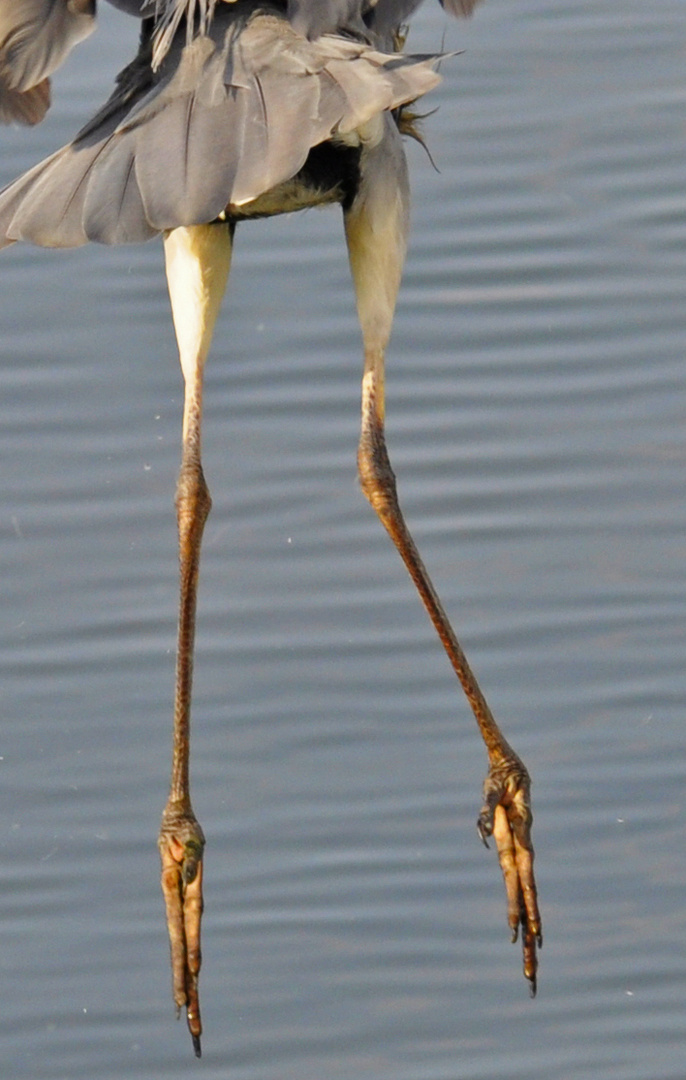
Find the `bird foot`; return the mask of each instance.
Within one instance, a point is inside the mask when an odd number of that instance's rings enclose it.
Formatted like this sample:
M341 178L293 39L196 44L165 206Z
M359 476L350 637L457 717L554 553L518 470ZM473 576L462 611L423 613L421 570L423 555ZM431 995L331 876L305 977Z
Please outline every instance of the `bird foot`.
M205 840L201 827L195 818L189 804L183 805L170 800L164 810L158 842L162 863L161 882L165 903L171 955L173 997L179 1014L184 1007L196 1057L200 1057L202 1027L199 1003L198 982L201 964L200 930L203 907L202 882L202 859Z
M529 982L531 997L536 995L537 947L542 947L542 930L533 868L534 851L531 839L532 814L530 802L530 779L524 764L510 751L508 755L491 762L483 790L484 802L477 823L478 834L488 848L488 837L494 836L506 889L508 912L508 922L512 932L512 941L516 942L521 927L524 975Z

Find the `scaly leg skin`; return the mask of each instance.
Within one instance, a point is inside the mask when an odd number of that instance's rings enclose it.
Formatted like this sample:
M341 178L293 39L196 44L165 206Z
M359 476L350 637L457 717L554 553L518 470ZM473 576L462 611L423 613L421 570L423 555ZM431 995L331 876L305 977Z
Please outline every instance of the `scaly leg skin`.
M404 258L407 231L409 194L404 157L397 131L389 119L381 141L362 150L367 159L361 171L362 181L351 206L344 211L346 236L364 347L364 372L362 388L362 424L358 455L358 469L362 489L394 543L412 579L468 699L488 753L489 770L484 789L485 804L478 822L480 838L495 837L506 886L509 923L515 940L521 925L525 975L534 994L536 987L536 946L543 942L533 868L534 853L531 838L530 782L527 770L502 735L463 652L406 525L398 501L395 478L387 452L384 430L384 360Z
M203 907L202 884L202 861L205 838L192 809L189 790L190 718L196 601L202 533L211 503L200 465L193 460L197 451L193 439L185 438L176 500L179 532L180 591L171 790L163 815L158 843L162 863L161 884L165 902L171 954L172 992L178 1015L184 1006L196 1058L200 1057L202 1028L198 984L201 963L200 930ZM199 387L188 384L186 398L196 401L199 416Z
M531 996L536 992L536 945L542 945L542 933L533 868L534 854L531 838L530 780L526 768L505 740L495 721L440 602L400 511L394 477L387 454L376 389L380 383L373 370L380 360L368 354L366 358L370 366L363 383L363 427L358 459L362 487L396 546L414 582L472 708L489 755L489 772L484 785L484 804L478 822L479 833L484 843L491 833L496 841L507 894L509 923L515 940L521 923L525 976L529 982Z
M158 844L162 863L161 883L165 903L171 955L173 997L178 1013L184 1007L196 1057L200 1057L202 1027L199 1002L198 981L201 963L200 927L203 908L202 885L202 857L205 840L202 830L191 809L186 809L170 800L165 808Z
M204 366L229 271L233 231L228 225L221 224L178 228L164 235L164 248L168 283L184 381L184 402L182 460L176 495L179 542L180 589L171 786L158 841L162 864L161 883L165 901L171 952L173 997L178 1013L184 1007L196 1057L200 1057L202 1027L199 1004L198 983L201 963L200 928L203 907L202 884L202 861L205 838L191 807L189 786L190 720L197 592L202 534L212 504L201 464L202 391Z
M196 378L187 382L185 395L188 424L184 426L183 455L176 496L179 540L180 590L171 789L163 815L158 843L162 862L161 884L165 902L171 953L173 999L179 1012L184 1006L195 1055L200 1058L202 1026L199 1003L198 981L201 963L200 926L203 908L202 885L202 859L205 839L191 806L189 776L190 720L196 603L202 533L211 505L199 458L199 420L201 412L201 377L199 373Z
M478 833L487 848L489 835L494 837L505 884L508 907L508 920L512 933L512 942L516 942L521 925L524 976L529 980L531 997L535 997L537 986L537 962L536 947L542 947L542 930L533 868L534 852L531 837L532 814L530 803L530 780L527 770L519 758L511 750L509 756L493 761L484 784L484 803L477 824Z

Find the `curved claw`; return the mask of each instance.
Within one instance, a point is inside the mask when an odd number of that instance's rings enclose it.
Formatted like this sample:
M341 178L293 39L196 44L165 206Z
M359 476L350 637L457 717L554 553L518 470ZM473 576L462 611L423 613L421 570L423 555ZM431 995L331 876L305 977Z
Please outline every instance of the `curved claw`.
M491 849L487 839L492 835L493 829L493 814L488 815L482 810L477 821L477 833L484 846L488 849Z
M183 854L181 862L181 875L184 885L189 886L195 879L199 870L203 852L204 840L201 842L196 838L193 837L186 840L183 849Z
M524 764L514 754L497 762L492 762L484 786L484 802L477 823L478 834L487 848L490 835L494 837L505 884L508 909L508 922L512 932L512 941L516 942L521 927L524 976L529 980L531 997L536 994L537 948L542 946L542 932L533 867L534 851L531 839L532 814L530 802L530 779Z
M196 1057L200 1057L202 1026L199 1002L198 982L201 964L200 931L203 906L202 883L202 858L205 840L201 828L190 809L168 804L164 812L158 844L162 862L161 885L165 901L171 956L173 997L178 1012L184 1007Z

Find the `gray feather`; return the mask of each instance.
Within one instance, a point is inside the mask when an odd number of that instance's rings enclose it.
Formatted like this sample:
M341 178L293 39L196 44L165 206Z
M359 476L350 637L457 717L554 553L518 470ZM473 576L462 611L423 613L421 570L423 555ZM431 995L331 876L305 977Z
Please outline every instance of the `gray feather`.
M386 44L391 42L393 35L411 16L423 0L287 0L289 19L296 30L308 38L315 39L323 34L341 32L364 33L365 28ZM480 0L438 0L451 15L468 16Z
M0 7L0 121L34 124L40 121L49 107L50 99L48 77L62 62L71 49L91 33L95 25L95 0L2 0Z
M85 193L85 184L93 157L97 155L98 148L92 149L85 160L83 153L77 154L72 147L66 147L42 163L8 189L0 207L0 225L9 240L27 240L46 247L71 247L83 245L88 240L81 221L80 199Z
M0 123L4 124L17 123L24 125L31 126L41 122L44 118L51 104L50 80L46 78L36 85L25 91L17 90L9 86L7 81L0 76Z
M328 34L308 42L276 8L252 14L252 3L220 4L208 33L189 42L181 29L158 71L151 70L149 39L144 40L138 59L121 73L113 97L71 144L0 193L0 236L7 242L20 238L48 246L75 246L90 239L108 243L143 241L162 230L212 221L226 209L244 207L294 177L303 166L312 147L330 138L354 142L374 117L415 98L436 85L435 58L383 54L358 40Z
M362 20L363 11L370 9L371 5L363 0L288 0L288 16L296 31L311 39L315 39L325 33L335 33L340 30L349 29L364 31L364 24Z
M104 151L95 161L83 202L82 219L85 234L89 240L109 244L141 242L153 238L158 231L151 226L143 204L135 169L135 153L132 144L121 140L110 140Z

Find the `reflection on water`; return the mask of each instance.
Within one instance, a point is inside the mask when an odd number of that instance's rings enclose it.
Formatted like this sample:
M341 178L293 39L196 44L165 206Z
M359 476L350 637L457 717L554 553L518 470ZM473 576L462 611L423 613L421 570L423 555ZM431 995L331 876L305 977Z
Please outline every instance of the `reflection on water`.
M202 571L193 755L194 804L208 836L204 980L205 1073L240 1080L385 1078L681 1080L685 1037L683 716L686 594L684 216L683 175L686 13L680 0L488 2L465 29L428 7L414 23L413 48L465 48L448 64L426 128L440 174L411 146L414 199L413 239L389 363L389 440L408 518L493 706L534 775L537 855L546 933L537 1001L530 1002L508 939L498 868L473 835L485 758L471 718L397 557L359 494L355 476L360 348L339 220L333 211L256 224L239 231L231 288L207 378L206 470L214 498ZM141 248L53 253L18 248L3 254L0 432L3 882L3 1058L15 1078L185 1077L190 1053L184 1029L170 1027L167 956L154 840L167 785L176 593L174 488L181 388L157 242ZM57 83L55 114L48 128L3 132L3 181L65 141L108 90L113 71L131 52L136 27L107 10L107 34L84 45Z

